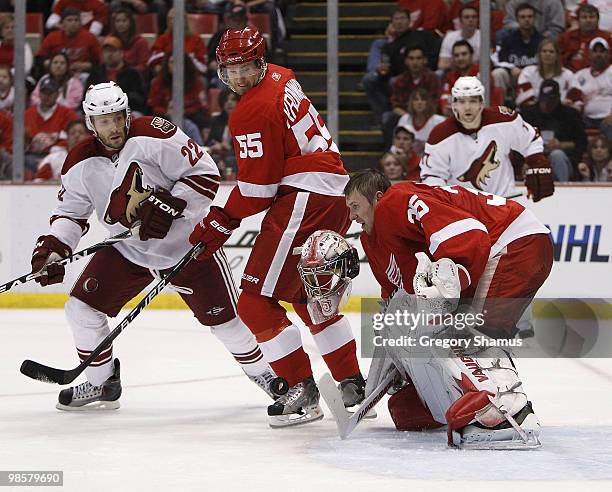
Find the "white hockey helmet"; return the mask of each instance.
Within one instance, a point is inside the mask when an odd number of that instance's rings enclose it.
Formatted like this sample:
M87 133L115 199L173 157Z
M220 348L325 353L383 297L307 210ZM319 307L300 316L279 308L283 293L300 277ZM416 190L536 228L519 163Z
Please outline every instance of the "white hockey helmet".
M457 79L451 90L452 101L455 102L460 97L468 97L472 96L481 97L484 102L485 89L480 80L474 76L464 76Z
M310 235L302 247L298 270L307 294L307 309L314 323L319 324L337 315L340 308L347 301L351 291L351 280L359 274L359 257L356 249L350 246L346 240L338 233L328 230L320 230Z
M97 136L94 124L91 116L109 114L122 111L126 112L126 131L129 131L130 122L131 121L129 104L127 95L116 83L111 81L88 86L82 106L85 114L85 120L87 128Z

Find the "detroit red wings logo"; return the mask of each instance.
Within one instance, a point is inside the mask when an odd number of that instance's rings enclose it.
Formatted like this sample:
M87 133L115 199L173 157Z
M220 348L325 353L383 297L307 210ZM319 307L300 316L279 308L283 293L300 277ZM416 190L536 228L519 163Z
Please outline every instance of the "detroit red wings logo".
M104 218L105 222L112 225L118 222L126 228L130 228L137 218L140 205L146 199L153 193L153 189L148 186L144 186L142 179L143 174L141 168L136 162L132 162L129 167L120 186L112 192L107 210Z
M467 171L457 178L460 182L470 182L476 189L483 190L483 187L486 186L491 173L501 165L500 160L496 159L497 145L495 141L491 141L481 156L473 161Z

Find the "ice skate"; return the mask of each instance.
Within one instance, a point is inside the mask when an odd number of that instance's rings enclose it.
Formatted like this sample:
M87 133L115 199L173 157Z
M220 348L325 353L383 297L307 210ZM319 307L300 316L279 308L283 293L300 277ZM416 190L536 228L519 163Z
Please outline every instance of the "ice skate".
M266 392L266 394L272 398L273 400L277 399L279 395L275 394L271 389L270 384L277 376L271 368L269 368L264 373L255 376L247 375L249 379Z
M273 428L278 428L298 425L322 419L324 415L319 403L320 394L313 377L311 376L303 381L289 388L287 393L278 398L275 403L268 407L269 425Z
M114 359L114 374L99 386L94 386L88 381L61 391L56 406L57 410L70 411L107 410L119 409L120 405L119 401L122 391L120 379L120 364L119 359Z
M531 402L528 402L522 410L512 417L506 415L507 420L492 428L488 428L478 424L471 424L465 427L459 432L453 432L453 444L458 447L468 449L490 449L509 450L534 449L542 446L539 439L540 423L532 408Z
M350 412L354 411L359 404L365 399L365 390L366 382L360 373L356 375L342 380L338 386L341 393L344 405ZM364 418L376 418L377 415L375 410L371 409Z

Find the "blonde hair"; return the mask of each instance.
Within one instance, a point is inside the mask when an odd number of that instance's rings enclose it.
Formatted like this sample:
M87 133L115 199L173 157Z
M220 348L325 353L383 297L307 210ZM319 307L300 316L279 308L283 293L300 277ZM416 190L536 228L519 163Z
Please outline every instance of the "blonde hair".
M552 45L554 50L556 54L556 60L554 66L554 77L559 76L562 72L561 53L560 48L556 40L550 38L546 38L541 41L537 51L538 57L538 70L543 79L543 65L541 60L540 53L544 46L549 44Z

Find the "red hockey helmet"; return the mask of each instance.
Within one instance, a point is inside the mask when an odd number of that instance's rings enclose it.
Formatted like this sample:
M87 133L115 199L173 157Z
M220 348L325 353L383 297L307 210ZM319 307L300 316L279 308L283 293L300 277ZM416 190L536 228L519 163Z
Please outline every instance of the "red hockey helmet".
M262 35L255 29L248 26L241 30L228 30L224 32L216 50L216 57L218 65L218 74L220 79L234 91L240 93L231 82L231 74L228 74L228 67L232 67L239 70L239 66L255 60L256 71L240 73L240 75L258 75L254 85L258 84L263 78L266 72L267 67L265 59L265 41Z

